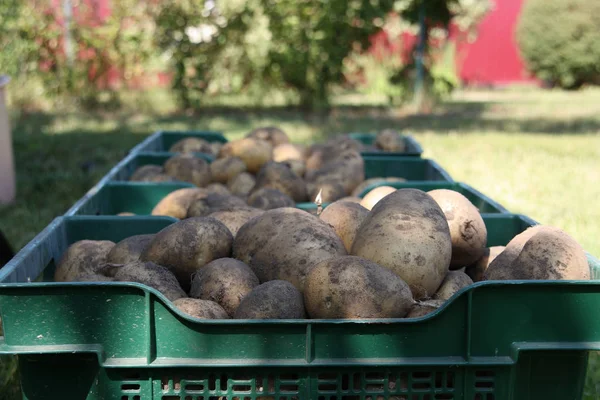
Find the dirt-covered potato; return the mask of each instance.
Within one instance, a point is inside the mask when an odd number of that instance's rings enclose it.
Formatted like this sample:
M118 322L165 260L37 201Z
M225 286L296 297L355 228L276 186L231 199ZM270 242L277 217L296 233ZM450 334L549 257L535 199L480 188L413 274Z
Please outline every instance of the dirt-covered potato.
M246 198L255 186L256 181L253 175L244 172L229 181L227 185L232 194L244 198Z
M367 179L362 182L352 191L351 195L353 196L360 197L364 191L372 185L376 184L381 185L385 185L390 183L399 182L405 182L406 179L398 177L376 177Z
M232 194L229 190L224 184L218 183L212 183L203 188L209 193L211 193L223 195L232 195Z
M305 153L307 170L317 170L321 168L331 161L336 161L339 157L348 152L355 153L359 153L364 147L363 143L344 135L333 138L324 143L313 144Z
M194 318L203 319L229 319L229 317L224 309L218 304L212 301L189 298L181 298L174 301L173 304L182 312Z
M363 198L360 203L362 206L368 210L370 210L382 199L388 195L398 190L389 186L380 186L375 188L366 194Z
M184 188L173 191L163 198L154 208L151 213L151 215L160 216L168 216L180 219L182 219L186 217L188 209L191 204L195 199L207 196L209 194L206 190L198 188Z
M306 275L318 262L347 254L342 241L336 234L332 227L318 218L302 210L294 208L280 208L267 211L249 221L241 227L236 236L233 248L233 257L247 264L255 273L261 282L273 280L288 280L302 292Z
M211 213L209 216L218 220L222 222L230 231L234 237L234 239L241 226L242 226L251 219L255 217L264 213L264 210L259 209L248 206L244 208L238 208L234 210L224 210Z
M285 207L294 207L295 203L293 199L287 195L276 189L262 188L253 192L249 197L247 203L252 207L260 209L267 210Z
M167 174L180 181L188 182L200 187L208 185L211 180L211 174L209 165L205 160L190 154L179 154L170 158L165 162L164 167Z
M439 300L447 300L463 288L473 284L472 279L468 275L461 271L449 271L433 298Z
M415 299L418 300L431 297L436 292L449 270L452 248L452 244L447 221L439 205L426 193L417 189L399 189L382 199L371 211L360 226L353 244L351 254L370 260L393 271L408 283Z
M347 196L365 179L364 165L364 161L360 154L353 150L348 150L340 154L331 161L327 162L320 168L316 170L308 170L308 163L307 166L307 171L305 174L305 178L308 183L313 183L318 184L322 182L336 181L340 183L344 188Z
M225 157L213 161L210 165L210 169L212 177L213 182L226 183L234 178L238 175L246 171L247 168L246 165L242 159L238 157Z
M210 143L203 139L193 137L190 137L179 140L170 147L169 152L176 153L205 153L215 155L218 153L213 153L213 149Z
M306 185L303 179L296 175L286 163L279 163L271 161L263 165L256 177L256 183L253 191L255 191L263 188L272 189L276 189L290 197L296 202L303 202L307 200L307 192Z
M224 143L216 141L210 143L212 154L212 155L217 156L219 155L220 151L224 144Z
M359 204L348 201L336 201L326 207L320 215L320 219L332 226L337 234L342 240L347 251L350 252L357 232L361 224L368 214L369 211Z
M306 318L306 314L302 295L291 283L281 280L272 280L256 287L247 295L242 300L234 314L234 319L302 319Z
M111 249L115 246L115 242L109 241L81 240L70 245L62 256L56 268L54 278L55 282L66 282L74 280L78 276L84 273L96 273L106 262L107 256Z
M251 138L260 139L269 142L273 148L274 147L284 144L289 143L289 139L286 133L281 129L277 127L271 126L266 126L257 128L250 132L246 137Z
M400 133L392 129L385 129L376 135L375 144L376 147L386 152L404 152L406 149L406 145Z
M316 265L309 273L306 279L304 294L304 299L308 315L312 318L332 319L337 318L351 319L366 318L402 318L408 313L414 302L409 286L398 276L388 269L362 258L353 256L343 256L323 261Z
M245 201L238 197L231 195L210 194L205 197L194 200L188 209L187 218L207 216L214 212L224 210L233 210L237 208L244 208L248 206Z
M483 280L483 274L487 269L489 265L505 248L505 246L492 246L484 250L484 254L473 264L465 268L465 273L475 282Z
M314 202L317 196L321 191L321 201L324 203L328 203L336 201L346 196L346 192L341 184L337 182L333 181L324 181L317 184L311 183L307 185L307 188L309 196L309 201Z
M229 142L222 147L218 158L231 157L239 157L246 165L248 172L253 173L257 173L263 165L272 159L272 147L270 143L264 140L252 138L244 138Z
M98 273L84 272L75 277L72 281L75 282L108 282L116 280L114 278L105 276Z
M407 318L416 318L424 316L431 313L435 311L443 305L445 301L443 300L428 300L424 301L415 303L406 317Z
M215 259L226 257L230 257L233 236L226 226L216 219L208 217L196 217L183 220L168 226L156 234L144 252L140 255L140 260L153 262L166 267L174 273L183 289L188 291L191 284L192 274L198 269Z
M273 161L280 162L292 160L299 160L304 161L305 157L306 150L304 146L296 144L289 143L286 143L275 146L273 150Z
M128 180L133 181L150 181L154 177L158 175L163 174L164 170L162 166L156 165L144 165L137 168Z
M286 160L288 161L283 161L282 163L288 166L296 175L300 177L304 177L306 169L306 165L304 161L302 160Z
M135 261L124 265L113 265L109 264L103 268L102 272L105 276L112 277L116 281L131 282L135 282L147 285L161 292L168 300L173 301L187 296L179 284L176 278L171 271L164 267L152 262Z
M143 234L129 237L117 243L107 255L106 262L112 264L126 264L131 262L138 261L141 254L146 248L154 236L153 234Z
M233 316L242 299L256 287L259 285L259 280L251 269L245 264L238 260L231 258L223 258L212 261L198 270L193 279L190 294L191 297L213 301L219 304L226 311L228 315Z
M451 269L458 269L469 265L477 261L483 254L485 250L487 242L487 230L484 222L478 210L465 196L458 192L446 189L438 189L427 192L438 204L444 213L448 222L452 240L452 252Z
M591 275L585 252L581 246L569 235L560 229L548 226L536 226L526 230L508 243L505 250L492 261L484 273L484 280L589 280Z

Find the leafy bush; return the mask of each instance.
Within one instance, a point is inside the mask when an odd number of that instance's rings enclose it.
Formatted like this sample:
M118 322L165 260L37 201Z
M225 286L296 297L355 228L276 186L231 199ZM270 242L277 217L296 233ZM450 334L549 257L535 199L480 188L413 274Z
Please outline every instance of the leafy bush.
M600 2L585 0L528 0L524 5L517 29L517 38L521 53L530 71L534 73L537 77L554 85L558 85L564 88L577 88L586 83L600 82L600 40L598 40L598 30L600 26Z

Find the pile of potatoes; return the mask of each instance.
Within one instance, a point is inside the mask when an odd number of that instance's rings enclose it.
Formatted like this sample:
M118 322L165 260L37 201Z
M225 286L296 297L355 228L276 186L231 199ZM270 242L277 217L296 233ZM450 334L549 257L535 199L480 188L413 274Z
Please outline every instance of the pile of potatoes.
M224 205L207 197L197 197L203 202L197 208L202 215L189 217L172 224L155 234L132 236L120 242L84 240L71 245L60 260L55 273L55 281L138 282L155 288L184 313L200 319L331 319L410 318L423 316L437 309L461 289L482 280L529 279L591 279L585 253L579 244L563 231L549 226L535 226L514 237L506 247L487 247L487 230L479 211L460 193L448 190L394 189L380 198L369 209L354 201L342 200L331 203L318 216L294 207L282 207L266 210L249 209L244 203ZM203 215L222 205L224 209Z

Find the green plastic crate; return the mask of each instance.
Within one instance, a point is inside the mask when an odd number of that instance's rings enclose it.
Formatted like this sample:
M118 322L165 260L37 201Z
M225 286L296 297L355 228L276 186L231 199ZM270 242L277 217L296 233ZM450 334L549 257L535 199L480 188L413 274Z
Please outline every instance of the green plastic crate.
M190 319L179 312L157 291L135 283L24 283L53 276L54 265L69 244L81 239L110 239L116 242L130 235L155 232L174 221L169 218L58 217L0 271L0 308L5 336L0 343L0 354L18 354L24 395L29 399L88 399L169 400L266 399L365 400L386 399L435 400L521 400L580 399L589 351L600 349L600 320L596 317L600 302L600 281L525 281L483 282L464 289L433 314L417 319L391 319L352 321L332 320L232 320L202 321ZM526 217L510 214L485 215L490 245L502 245L534 222ZM594 280L600 277L598 259L588 256Z
M193 137L205 140L209 142L215 142L226 143L229 141L223 136L222 132L212 131L158 131L148 137L143 141L133 148L132 153L149 152L168 152L171 146L180 140L190 137Z
M371 155L375 156L382 155L409 156L417 157L421 157L423 150L420 144L416 140L413 136L409 135L402 135L405 146L405 152L392 152L370 151L365 151L360 153L363 155ZM372 133L350 133L348 136L364 144L369 146L375 144L376 134Z

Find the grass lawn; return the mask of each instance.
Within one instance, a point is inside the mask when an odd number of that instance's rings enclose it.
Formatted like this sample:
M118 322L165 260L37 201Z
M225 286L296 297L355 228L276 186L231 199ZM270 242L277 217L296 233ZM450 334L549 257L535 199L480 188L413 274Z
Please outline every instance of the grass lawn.
M63 213L136 144L146 135L160 129L208 129L224 131L229 138L239 137L258 125L274 124L282 127L296 142L309 142L342 132L370 131L390 127L407 130L415 136L425 150L424 156L435 159L457 180L470 184L514 212L523 213L542 223L557 226L571 234L592 254L600 256L600 208L597 204L600 194L600 89L577 92L555 92L522 90L460 92L430 115L418 115L381 108L340 107L328 114L309 114L278 108L258 110L208 109L194 115L144 112L97 113L67 112L15 114L13 121L14 146L17 168L18 192L16 205L0 208L0 226L16 249L20 248L55 217ZM592 378L586 388L592 399L596 397L596 362L594 358Z

